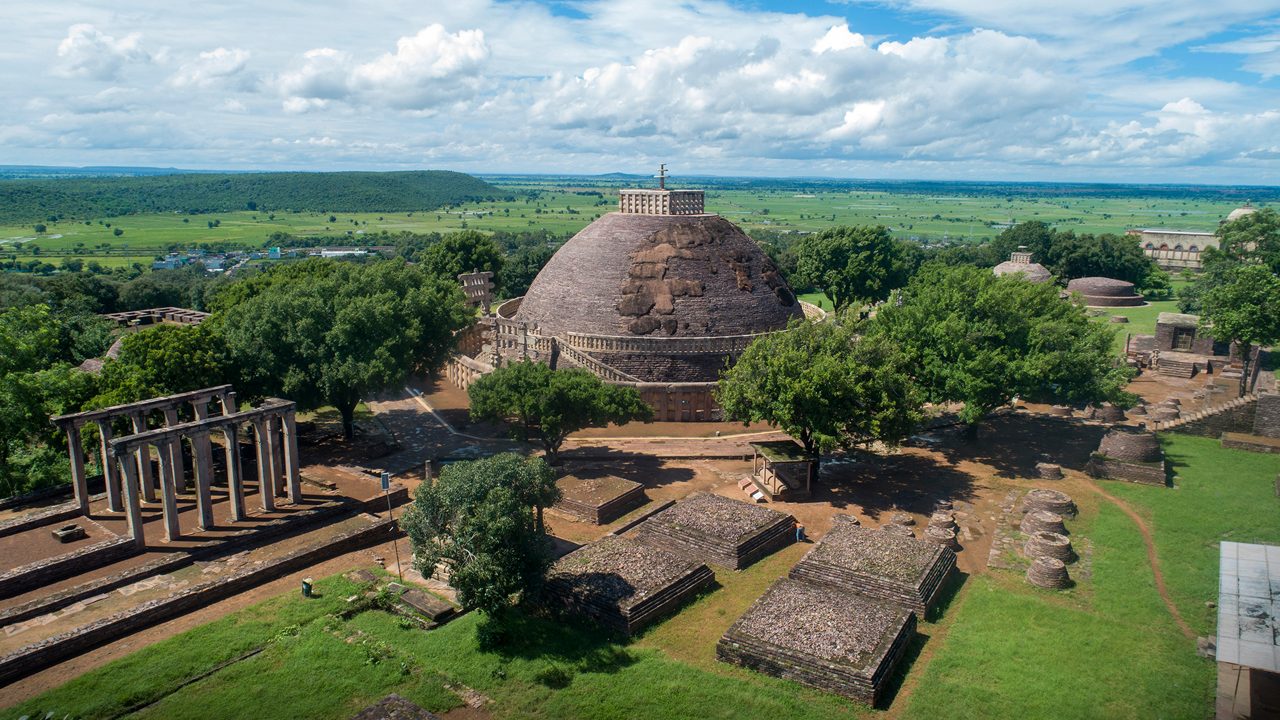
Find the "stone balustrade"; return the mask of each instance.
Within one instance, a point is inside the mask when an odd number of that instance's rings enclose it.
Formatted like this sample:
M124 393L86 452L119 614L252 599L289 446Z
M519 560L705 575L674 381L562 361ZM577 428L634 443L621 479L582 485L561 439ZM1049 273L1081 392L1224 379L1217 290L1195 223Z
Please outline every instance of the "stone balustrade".
M740 355L750 343L763 334L698 337L673 337L657 338L651 337L594 335L570 332L566 334L565 343L587 352L647 353L664 355L690 354Z

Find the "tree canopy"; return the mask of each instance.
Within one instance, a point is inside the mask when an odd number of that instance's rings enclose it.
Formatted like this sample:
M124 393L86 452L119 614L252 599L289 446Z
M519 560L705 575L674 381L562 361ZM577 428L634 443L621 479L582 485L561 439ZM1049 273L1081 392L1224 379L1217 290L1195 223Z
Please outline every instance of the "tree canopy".
M481 271L500 272L504 261L502 250L494 240L486 234L475 231L462 231L444 235L439 242L429 245L418 255L418 260L428 272L455 282L459 274Z
M1040 221L1027 221L1006 229L990 245L999 262L1007 260L1012 252L1023 246L1031 252L1035 261L1043 265L1062 280L1098 276L1113 278L1132 282L1141 289L1147 289L1154 282L1156 286L1149 289L1163 289L1167 282L1167 277L1158 274L1158 269L1133 238L1111 234L1076 234L1072 231L1059 231Z
M1077 404L1107 400L1124 403L1131 399L1122 391L1132 373L1112 355L1113 330L1103 324L1091 322L1082 307L1061 300L1053 286L1028 283L1017 278L998 277L981 268L926 265L901 293L901 300L883 306L872 328L892 340L905 351L911 372L921 386L928 401L936 403L963 403L960 420L972 426L992 411L1019 396L1033 401Z
M92 404L99 407L125 403L227 383L229 373L225 346L211 325L159 325L130 334L122 339L118 356L105 362L99 384L100 392Z
M218 313L210 321L226 342L230 360L239 377L237 385L256 395L276 395L293 399L304 409L333 405L342 415L345 435L352 437L355 407L363 397L403 381L409 373L436 370L451 349L453 332L465 326L468 318L457 282L446 281L399 260L360 264L315 259L284 266L233 285L218 299Z
M892 445L909 435L919 421L922 399L908 372L905 357L887 337L862 335L862 327L852 322L794 322L786 331L757 338L721 379L715 395L726 417L742 422L771 422L798 440L809 453L878 440Z
M634 388L607 384L585 369L554 370L541 363L523 361L501 367L473 382L468 389L471 417L476 421L491 420L511 422L516 435L527 442L534 433L538 436L550 461L555 462L559 449L570 433L584 428L651 420L653 412Z
M884 226L840 226L802 238L796 245L796 284L822 289L831 300L836 310L840 311L854 303L870 303L884 300L892 290L906 283L910 271L906 253L899 241L895 240Z
M1246 392L1253 348L1280 342L1280 279L1267 265L1238 265L1225 271L1222 282L1206 290L1202 297L1203 313L1201 319L1216 340L1236 343L1244 365L1240 386L1241 396Z
M401 522L412 543L415 567L427 577L441 573L457 591L459 603L466 609L479 609L491 616L501 615L513 598L536 594L553 559L552 544L541 521L541 509L554 503L560 497L553 473L543 460L505 453L485 459L447 465L433 485L421 485Z

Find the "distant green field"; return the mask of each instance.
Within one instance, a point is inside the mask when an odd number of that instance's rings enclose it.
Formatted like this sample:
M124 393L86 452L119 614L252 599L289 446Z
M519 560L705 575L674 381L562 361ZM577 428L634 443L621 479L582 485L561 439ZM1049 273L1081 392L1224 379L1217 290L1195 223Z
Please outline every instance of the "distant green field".
M518 197L513 201L470 203L444 210L397 213L236 212L187 215L176 213L130 215L84 221L45 222L47 232L38 236L31 225L0 225L0 253L28 254L33 247L54 258L71 254L89 258L162 254L169 247L187 248L223 244L257 248L266 246L272 233L360 238L387 232L450 232L465 229L514 232L543 229L555 233L573 233L616 206L616 190L586 186L544 186L514 183L499 186L506 192L537 190L537 198ZM996 236L1007 223L1038 220L1078 232L1122 232L1131 227L1162 226L1193 230L1213 230L1235 202L1138 198L1012 198L852 191L712 190L707 193L707 210L721 214L749 231L812 232L836 225L884 224L898 237L928 242L978 240Z

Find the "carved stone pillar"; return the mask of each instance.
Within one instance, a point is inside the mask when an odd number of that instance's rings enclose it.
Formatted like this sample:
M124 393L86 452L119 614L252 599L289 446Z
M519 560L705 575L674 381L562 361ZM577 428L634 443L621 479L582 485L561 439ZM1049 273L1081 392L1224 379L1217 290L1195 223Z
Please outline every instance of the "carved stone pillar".
M296 424L294 411L288 411L281 419L283 442L284 469L286 477L287 493L290 504L298 505L302 499Z
M176 441L167 445L170 456L170 464L175 492L181 492L186 490L186 483L181 442ZM166 428L179 424L177 408L167 408L163 410Z
M89 511L89 496L84 464L84 456L79 429L74 423L68 423L65 427L67 438L74 496L82 515L87 515Z
M208 400L204 399L205 400L191 401L194 417L198 421L207 419L209 417Z
M198 523L201 530L209 530L214 528L214 521L211 490L213 476L211 444L208 431L193 432L189 437L192 448L198 516Z
M143 444L137 448L135 452L138 469L138 479L141 489L142 499L149 503L155 503L157 499L152 469L149 445ZM147 431L145 414L135 413L131 417L133 433L138 434Z
M259 418L253 421L255 444L259 483L259 492L261 497L262 507L265 512L275 512L274 493L275 482L271 474L271 453L269 445L269 435L267 427L264 421Z
M139 550L145 550L145 535L140 505L137 455L133 452L125 452L119 456L119 463L122 470L122 476L126 510L129 530Z
M180 531L176 501L177 493L175 472L174 467L175 457L181 458L172 446L177 444L177 440L168 440L156 445L159 457L161 492L165 533L164 539L167 543L180 537Z
M222 431L226 442L226 458L227 476L231 518L233 522L242 522L246 517L244 497L244 486L238 441L237 426L233 424L222 427Z
M123 512L118 475L116 464L113 460L110 452L109 443L112 437L111 422L106 419L96 421L100 434L100 456L107 496L109 510L113 512Z

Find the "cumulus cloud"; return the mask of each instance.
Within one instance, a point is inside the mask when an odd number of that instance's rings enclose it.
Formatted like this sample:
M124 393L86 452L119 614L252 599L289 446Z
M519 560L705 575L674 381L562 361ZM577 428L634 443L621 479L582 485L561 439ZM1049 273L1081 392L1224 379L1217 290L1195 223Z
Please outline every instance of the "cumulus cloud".
M244 49L219 47L210 51L202 52L193 60L183 64L170 79L170 84L176 87L196 87L207 88L243 75L252 53Z
M112 80L118 78L125 63L150 62L151 56L141 47L141 34L135 32L118 39L100 31L92 24L83 23L70 26L66 37L61 40L57 48L58 63L57 72L65 77L83 77L96 80Z
M286 111L299 112L324 107L333 101L373 101L399 109L422 110L475 93L476 85L471 81L490 55L483 31L475 29L450 33L440 24L431 24L414 35L399 38L395 52L389 52L369 62L357 63L351 54L330 48L320 48L306 52L297 66L279 77L277 85L283 95Z

